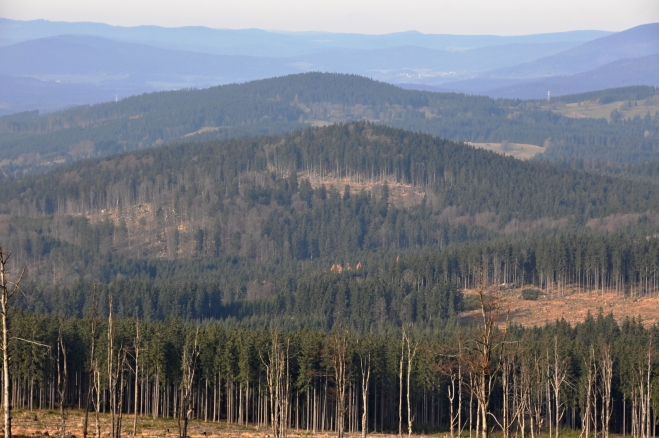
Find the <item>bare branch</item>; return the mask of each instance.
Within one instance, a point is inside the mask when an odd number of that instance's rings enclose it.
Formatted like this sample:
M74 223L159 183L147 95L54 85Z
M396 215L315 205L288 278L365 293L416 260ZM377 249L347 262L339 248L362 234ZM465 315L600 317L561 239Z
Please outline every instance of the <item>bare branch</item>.
M13 336L9 338L13 340L18 340L24 342L47 348L47 349L51 349L52 347L48 345L40 343L36 341L24 339L23 338L15 337L14 338Z
M23 268L20 275L18 280L15 282L7 282L13 284L14 286L11 291L8 291L8 298L11 298L14 294L19 288L19 286L24 276L27 267L23 267ZM7 260L6 258L5 261Z

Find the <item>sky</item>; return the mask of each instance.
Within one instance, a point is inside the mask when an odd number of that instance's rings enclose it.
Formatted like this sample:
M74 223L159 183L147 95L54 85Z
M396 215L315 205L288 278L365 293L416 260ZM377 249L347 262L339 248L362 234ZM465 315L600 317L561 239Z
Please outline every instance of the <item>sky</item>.
M23 20L44 19L55 21L92 21L124 26L132 26L148 24L170 27L197 25L215 28L243 29L248 28L288 31L321 31L378 34L414 30L426 33L515 35L588 29L619 31L650 22L659 22L659 0L276 0L24 0L0 0L0 17Z

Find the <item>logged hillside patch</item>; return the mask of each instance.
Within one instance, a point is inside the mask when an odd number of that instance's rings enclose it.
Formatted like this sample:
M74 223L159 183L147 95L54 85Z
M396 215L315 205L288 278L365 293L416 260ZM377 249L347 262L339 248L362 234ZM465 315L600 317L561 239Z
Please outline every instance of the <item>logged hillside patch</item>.
M539 294L537 299L523 299L523 289L516 289L498 293L504 310L500 326L505 325L505 318L508 317L509 322L524 327L541 327L559 320L563 320L572 325L583 322L589 314L595 316L601 312L607 315L611 313L619 325L628 319L640 319L645 327L651 327L659 322L659 296L626 296L611 290L599 291L585 291L572 287L565 289L553 289L548 293ZM461 313L460 317L466 322L477 322L480 316L480 310L473 309ZM465 299L469 300L471 296L476 295L476 290L465 290Z
M587 101L567 104L557 103L547 107L556 113L573 118L604 118L611 122L612 114L617 111L617 119L631 119L635 117L644 117L648 114L655 116L659 110L659 95L640 100L628 100L611 102Z

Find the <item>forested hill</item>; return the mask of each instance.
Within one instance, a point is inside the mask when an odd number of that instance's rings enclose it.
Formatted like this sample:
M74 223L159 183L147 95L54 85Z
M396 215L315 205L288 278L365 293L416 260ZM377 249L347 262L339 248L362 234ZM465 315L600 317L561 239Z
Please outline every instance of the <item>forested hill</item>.
M18 176L80 159L153 146L182 139L220 139L262 134L277 134L319 124L365 120L430 134L457 141L484 142L507 142L551 146L549 158L560 160L577 158L608 163L640 162L659 158L659 117L654 113L634 118L619 116L614 120L566 117L555 112L544 102L501 100L458 94L407 90L354 75L309 73L199 90L185 90L147 94L98 105L79 107L51 114L23 113L0 118L0 167L6 176ZM639 98L639 91L647 101L655 91L652 87L631 87L604 94L623 100Z
M589 284L629 284L650 272L644 261L657 259L657 239L645 238L657 234L656 213L659 209L659 187L653 184L519 160L423 134L362 122L307 129L284 135L171 145L74 163L49 173L6 182L0 195L0 242L14 253L15 264L28 264L31 291L22 305L33 310L80 314L89 306L91 282L104 283L98 290L105 295L111 291L125 313L136 307L151 317L262 317L294 313L302 320L326 327L336 320L336 306L348 306L339 313L363 325L386 314L395 321L431 318L439 305L445 317L459 309L458 285L473 285L482 264L492 265L491 282L544 285L576 276ZM379 306L378 314L362 320L360 315ZM340 292L350 295L342 305ZM617 231L615 235L602 234L602 230ZM596 281L586 273L597 272Z
M0 211L13 215L86 214L150 203L171 204L175 199L184 206L172 205L179 213L198 202L203 208L218 207L223 200L239 197L255 205L290 204L298 188L298 178L305 178L311 185L334 184L341 193L351 184L359 188L371 188L384 182L407 187L410 192L422 193L426 204L441 211L450 207L465 215L491 214L501 226L511 220L524 221L569 218L575 224L614 214L638 213L659 209L659 188L608 176L569 170L541 163L525 162L435 137L367 123L351 123L304 130L285 135L183 144L81 162L44 175L6 183L0 196ZM282 183L288 188L285 194L280 193ZM199 212L195 216L208 216Z

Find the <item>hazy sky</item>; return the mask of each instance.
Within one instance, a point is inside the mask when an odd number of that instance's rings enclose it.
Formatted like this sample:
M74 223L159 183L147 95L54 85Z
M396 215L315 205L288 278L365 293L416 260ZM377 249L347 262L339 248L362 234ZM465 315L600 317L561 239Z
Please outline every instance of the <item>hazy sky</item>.
M0 0L0 17L27 20L41 18L56 21L92 21L127 26L150 24L172 27L190 25L199 25L217 28L255 28L300 31L316 30L340 32L385 33L409 30L416 30L427 33L482 34L514 35L582 29L621 30L649 22L659 22L659 0L330 0L99 0Z

